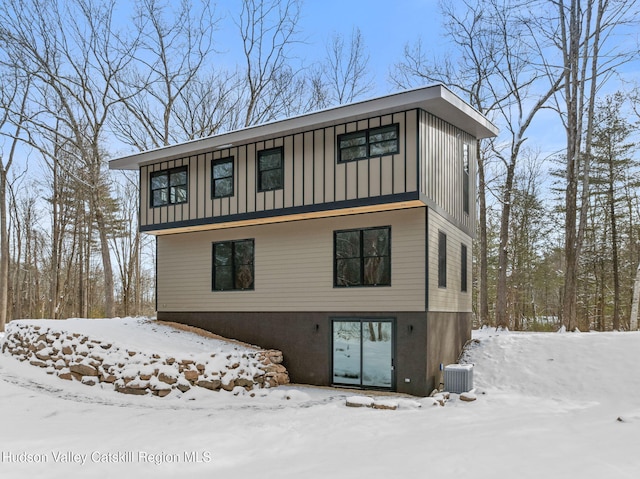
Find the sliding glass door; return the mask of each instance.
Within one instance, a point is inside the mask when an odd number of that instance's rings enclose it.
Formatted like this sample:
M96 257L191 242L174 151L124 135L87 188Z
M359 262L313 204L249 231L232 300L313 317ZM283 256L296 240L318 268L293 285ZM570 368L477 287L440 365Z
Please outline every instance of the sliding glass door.
M394 373L394 354L393 320L389 319L348 319L332 320L332 346L333 384L362 387L392 389L393 385Z

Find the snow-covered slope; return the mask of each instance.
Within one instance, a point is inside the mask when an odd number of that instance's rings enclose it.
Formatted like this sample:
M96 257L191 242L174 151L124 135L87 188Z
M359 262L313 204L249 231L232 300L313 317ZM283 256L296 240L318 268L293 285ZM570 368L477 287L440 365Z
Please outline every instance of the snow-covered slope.
M477 401L465 404L454 395L445 407L433 406L430 399L397 399L401 407L394 411L345 407L345 399L354 395L352 391L297 386L262 390L254 397L194 390L190 398L135 397L61 380L7 356L0 356L0 478L150 477L325 478L467 477L474 478L636 478L640 469L637 447L640 436L640 333L499 334L488 330L473 333L479 342L470 347L465 360L473 362Z
M600 404L610 407L624 407L632 396L640 395L640 345L638 333L513 333L497 335L491 328L473 333L480 343L470 349L469 354L477 364L475 380L484 389L502 397L509 396L530 398L536 400L549 400L559 404L571 404L575 406L590 404Z
M164 324L144 318L120 319L22 320L13 321L7 325L1 353L10 354L19 360L45 369L47 373L68 380L77 379L90 386L113 387L119 392L138 395L151 394L162 396L184 393L195 387L204 387L211 390L223 389L243 393L257 387L273 387L290 383L288 374L282 363L282 352L275 350L264 350L234 341L228 341L201 330L176 324Z

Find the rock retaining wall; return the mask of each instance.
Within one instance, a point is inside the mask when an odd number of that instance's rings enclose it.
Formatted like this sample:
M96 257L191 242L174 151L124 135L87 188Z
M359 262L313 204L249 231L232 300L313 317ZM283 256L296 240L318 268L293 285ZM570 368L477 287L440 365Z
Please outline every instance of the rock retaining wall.
M279 350L240 349L232 352L190 355L186 351L183 358L130 350L111 343L91 338L86 335L62 331L24 322L13 322L8 324L2 351L20 360L45 369L47 373L66 380L76 380L88 385L103 383L111 384L118 392L137 395L152 394L163 397L175 390L185 392L194 387L207 389L232 391L239 387L249 390L256 388L273 387L289 383L288 370L282 365L283 355Z

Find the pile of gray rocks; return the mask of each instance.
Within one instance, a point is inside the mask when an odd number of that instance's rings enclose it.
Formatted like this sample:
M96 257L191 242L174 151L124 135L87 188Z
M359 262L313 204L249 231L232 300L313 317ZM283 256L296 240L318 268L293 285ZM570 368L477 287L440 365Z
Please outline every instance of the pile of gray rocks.
M249 391L255 388L268 388L289 383L289 376L283 364L282 352L275 350L265 350L240 347L231 351L191 354L187 352L181 357L132 350L118 345L75 332L67 332L59 328L47 327L38 322L16 321L8 324L2 351L30 364L45 369L47 373L66 380L76 380L91 386L98 384L111 385L120 393L139 395L150 394L163 397L175 391L186 392L193 388L202 388L214 391L222 390L233 391L239 388Z

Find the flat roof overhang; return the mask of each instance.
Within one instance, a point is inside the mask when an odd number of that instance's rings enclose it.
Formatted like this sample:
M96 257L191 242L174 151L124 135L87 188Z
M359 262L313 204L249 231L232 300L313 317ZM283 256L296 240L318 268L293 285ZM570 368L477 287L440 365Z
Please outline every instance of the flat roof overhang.
M498 128L476 110L443 85L434 85L401 92L302 115L195 140L159 148L114 159L109 162L109 168L117 170L137 170L140 166L177 158L181 158L208 151L236 146L248 143L311 130L368 118L372 115L382 115L417 108L422 109L442 119L479 139L497 136Z

